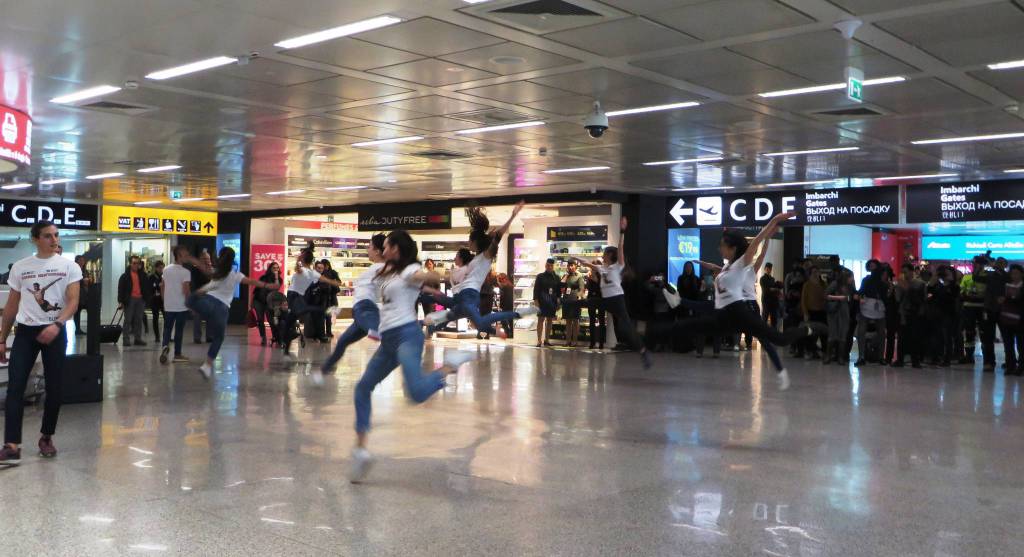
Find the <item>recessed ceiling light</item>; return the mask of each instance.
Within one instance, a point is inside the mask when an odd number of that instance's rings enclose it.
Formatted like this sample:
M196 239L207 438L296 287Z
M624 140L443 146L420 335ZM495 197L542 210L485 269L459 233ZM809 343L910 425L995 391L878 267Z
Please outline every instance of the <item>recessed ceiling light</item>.
M970 136L946 138L922 140L911 141L915 145L940 144L944 143L965 142L986 141L993 140L1012 139L1024 137L1024 132L1017 132L1013 133L995 134L988 135Z
M903 180L920 179L951 177L960 176L956 173L938 173L934 174L912 175L901 176L879 177L873 178L873 180L878 181Z
M215 197L218 199L231 199L251 197L251 194L245 193L240 193L238 194L230 194L222 195Z
M328 158L328 156L323 154L318 154L314 155L315 160L316 159L323 160Z
M336 187L330 187L324 189L327 191L348 191L366 189L368 186L338 186Z
M100 85L102 86L93 87L69 94L52 98L50 102L58 104L67 104L77 102L83 100L105 95L122 90L118 87L109 85Z
M206 199L201 197L200 197L197 197L193 198L184 198L172 200L173 201L177 203L192 202L204 201Z
M599 171L608 170L612 167L608 166L593 166L589 167L582 167L546 170L542 172L546 174L550 174L571 173L578 172Z
M1018 168L1014 169L1007 169L1002 172L1006 173L1024 173L1024 168Z
M814 93L846 89L847 83L833 83L822 85L791 89L767 92L758 94L759 97L768 98L797 95ZM870 86L897 83L906 81L906 78L902 76L893 76L889 77L877 78L863 81L862 85L866 87Z
M401 143L422 140L424 136L405 136L407 137L402 137L369 141L359 142L351 144L352 147L362 147L379 145L397 143Z
M13 183L11 184L7 184L0 187L0 189L7 190L11 190L28 188L33 185L29 183Z
M790 151L780 152L762 153L762 156L771 157L811 154L824 153L839 152L854 151L859 150L859 147L838 147L834 148L827 148L806 150Z
M160 204L163 202L160 200L153 200L149 201L143 201L135 202L134 205L155 205Z
M1017 60L1015 61L1010 61L998 63L990 64L988 66L989 69L994 70L1001 70L1021 68L1024 67L1024 60Z
M399 23L402 19L391 16L380 16L377 17L317 32L289 39L276 43L275 46L286 49L292 49L363 32Z
M225 56L220 56L211 58L154 72L146 75L146 78L152 80L165 80L230 64L236 63L239 59Z
M699 106L701 104L697 102L679 102L681 103L676 103L643 107L606 112L606 117L612 117L643 113L693 107Z
M826 180L804 181L783 182L763 184L756 184L758 185L771 187L782 186L812 185L816 184L827 183L831 183L835 181L835 179L830 179Z
M284 195L302 193L306 191L305 189L294 189L292 190L284 190L278 191L266 192L266 195Z
M455 133L461 135L465 135L505 130L540 126L546 123L542 121L529 121L527 122L521 122L517 123L500 125L469 129L456 131Z
M515 65L525 63L525 58L517 56L511 56L504 55L500 56L496 56L489 59L491 63L499 65Z
M42 181L41 180L40 185L51 185L67 183L75 181L74 179L68 178L61 178L57 179L53 179Z
M124 175L123 173L114 172L112 173L107 173L101 174L91 175L84 177L88 180L98 180L102 179L120 177Z
M165 166L161 166L139 169L138 172L143 173L150 173L163 172L167 171L176 170L182 168L180 165L167 165Z
M642 164L645 166L658 166L691 163L705 163L718 162L725 159L721 155L716 157L709 157L686 159L660 161L648 162Z

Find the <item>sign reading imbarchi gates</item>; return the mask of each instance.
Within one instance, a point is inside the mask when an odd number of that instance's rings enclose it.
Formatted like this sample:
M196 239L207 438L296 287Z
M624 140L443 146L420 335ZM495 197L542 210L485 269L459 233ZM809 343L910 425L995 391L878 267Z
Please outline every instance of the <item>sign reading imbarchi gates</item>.
M986 182L911 185L907 186L907 207L906 214L908 223L926 223L948 221L958 221L1019 220L1024 218L1024 181L992 181Z
M755 226L766 224L775 214L790 211L797 213L796 217L787 224L804 225L881 224L899 224L899 187L878 187L748 192L733 194L708 193L704 195L672 197L667 199L667 223L669 228L694 227L732 227Z

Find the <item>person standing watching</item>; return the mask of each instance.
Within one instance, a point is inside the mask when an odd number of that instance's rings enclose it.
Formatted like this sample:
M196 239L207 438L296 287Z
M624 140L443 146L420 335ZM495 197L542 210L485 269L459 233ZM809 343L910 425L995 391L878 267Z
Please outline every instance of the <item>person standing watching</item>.
M499 291L499 307L502 312L509 312L514 311L515 293L514 285L506 273L501 273L497 275L497 280ZM514 324L512 320L508 320L502 324L508 334L508 339L514 338Z
M537 347L551 346L550 339L551 329L558 307L558 297L562 282L554 270L555 259L549 258L545 264L545 270L536 276L534 286L533 296L534 302L539 309L537 331Z
M18 325L11 349L7 395L5 406L5 422L4 445L0 452L0 465L20 465L25 391L32 368L40 352L42 356L46 392L40 439L38 443L40 456L47 458L55 457L57 453L52 438L55 432L62 398L61 381L67 343L65 324L77 311L82 273L80 266L57 255L59 244L59 229L50 221L39 221L30 228L31 238L37 249L36 254L20 260L13 265L8 282L11 288L0 326L0 363L7 363L7 339L15 321Z
M147 276L152 294L149 303L150 309L152 313L152 321L154 337L154 342L161 342L160 329L160 322L159 315L163 312L166 320L166 314L164 308L164 301L161 292L162 275L164 271L165 266L163 261L158 260L153 264L154 270L153 274Z
M190 285L193 294L197 293L200 289L208 283L213 272L212 260L209 252L203 249L198 258L198 263L194 264L190 266L191 278ZM198 313L192 310L191 314L193 318L193 339L195 344L201 344L203 341L203 317ZM212 342L209 331L206 332L206 343ZM195 258L190 258L191 261L195 261Z
M86 269L87 261L83 255L79 255L75 257L75 262L79 267L82 273L82 279L79 285L79 306L74 315L74 320L76 335L85 335L85 331L81 328L81 315L82 311L87 309L89 290L93 283L91 275Z
M190 293L191 272L181 264L189 257L188 247L178 245L172 251L175 262L165 268L161 277L160 290L165 320L160 358L160 364L166 364L168 360L172 328L174 333L174 348L173 363L186 363L190 360L183 356L182 349L184 328L189 312L186 304L186 300Z
M780 302L782 290L782 284L773 277L773 264L769 262L765 264L763 273L759 280L761 291L761 297L762 317L766 323L772 328L777 330L779 328Z
M142 339L144 314L147 301L153 296L148 278L144 272L141 258L137 256L131 256L128 270L120 277L118 285L118 297L119 309L123 309L125 320L123 346L146 346L146 342ZM130 341L134 335L134 344Z

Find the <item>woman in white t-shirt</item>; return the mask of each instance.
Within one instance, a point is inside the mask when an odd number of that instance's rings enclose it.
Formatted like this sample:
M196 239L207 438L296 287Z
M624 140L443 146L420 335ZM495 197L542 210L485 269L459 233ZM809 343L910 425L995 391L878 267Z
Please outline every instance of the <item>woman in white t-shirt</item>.
M205 362L199 367L199 371L204 379L209 380L212 374L213 363L219 352L225 335L230 304L237 286L241 284L263 288L273 288L275 285L247 278L244 274L234 270L235 252L231 247L224 247L220 251L216 260L210 282L203 286L188 298L187 306L201 316L207 321L207 334L211 340Z
M295 270L286 293L288 308L288 312L280 320L279 338L282 349L285 355L289 355L291 342L298 336L295 330L295 325L299 318L310 315L315 319L323 321L326 307L318 305L307 303L306 294L310 286L319 282L342 288L344 284L323 275L314 269L314 244L310 241L308 246L300 251L296 258Z
M639 351L644 369L651 368L650 356L628 314L622 283L622 274L626 264L625 253L623 248L626 229L629 221L623 216L620 221L620 239L618 247L605 247L602 257L602 265L597 266L576 258L572 260L597 272L600 277L601 299L583 299L576 301L563 301L563 312L567 305L571 307L586 304L588 312L606 311L613 316L616 334L622 333L627 344L634 350Z
M423 374L421 368L425 333L419 325L416 304L424 281L430 278L429 272L422 270L417 258L417 246L407 231L399 230L390 233L384 243L384 264L374 280L381 301L379 329L381 342L355 389L355 396L357 444L353 451L351 482L356 483L363 481L374 460L366 448L370 423L372 390L398 366L402 368L407 396L416 403L422 403L445 386L445 375L456 372L459 366L475 358L473 353L458 351L446 351L443 366L430 374Z

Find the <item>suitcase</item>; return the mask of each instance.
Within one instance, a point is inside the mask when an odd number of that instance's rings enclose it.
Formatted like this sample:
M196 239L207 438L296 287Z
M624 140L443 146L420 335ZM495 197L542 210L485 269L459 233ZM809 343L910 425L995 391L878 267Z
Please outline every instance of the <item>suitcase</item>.
M124 314L121 309L117 309L113 315L111 323L100 327L99 343L112 343L116 344L120 339L123 329L122 322L123 324ZM120 320L118 320L118 315L120 311Z
M62 404L102 402L103 398L103 354L74 354L66 356L61 381L61 394Z

